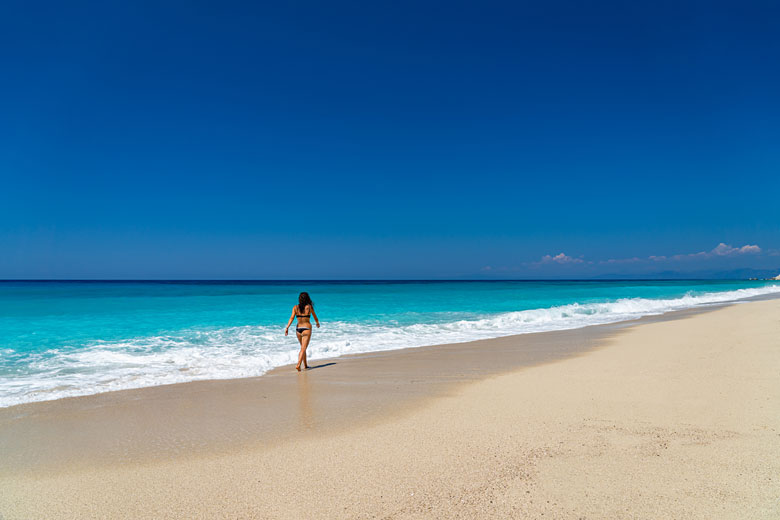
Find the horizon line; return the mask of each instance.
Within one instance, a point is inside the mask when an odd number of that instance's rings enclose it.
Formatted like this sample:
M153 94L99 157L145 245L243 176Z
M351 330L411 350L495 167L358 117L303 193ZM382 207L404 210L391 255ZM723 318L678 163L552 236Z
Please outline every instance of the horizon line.
M473 278L452 279L408 278L342 279L258 279L251 278L243 279L184 278L149 278L21 278L17 279L11 278L6 279L0 278L0 283L15 282L62 282L66 283L81 282L97 283L104 282L137 283L141 282L176 283L201 282L220 283L272 282L277 283L302 282L575 282L630 281L769 281L773 279L757 278L709 278L705 277L675 278L639 278L635 277L623 278L511 278L501 279L491 278L485 279Z

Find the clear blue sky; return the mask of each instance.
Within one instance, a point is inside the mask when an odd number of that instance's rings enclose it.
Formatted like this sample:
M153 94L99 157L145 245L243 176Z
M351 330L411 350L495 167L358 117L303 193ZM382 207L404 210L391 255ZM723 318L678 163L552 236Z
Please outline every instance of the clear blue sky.
M0 278L407 278L593 276L608 273L682 272L743 267L780 268L780 5L776 2L355 2L10 2L0 8Z

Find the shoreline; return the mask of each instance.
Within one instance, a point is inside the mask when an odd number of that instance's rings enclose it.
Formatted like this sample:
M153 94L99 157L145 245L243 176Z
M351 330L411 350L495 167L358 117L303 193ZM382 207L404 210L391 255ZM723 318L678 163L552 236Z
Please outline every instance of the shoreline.
M764 295L732 302L712 304L624 321L563 330L539 332L464 342L354 354L314 360L311 370L296 374L292 365L284 365L257 377L193 381L35 402L0 408L0 468L0 477L14 472L57 471L96 465L126 464L218 452L273 443L288 438L336 432L402 415L432 399L457 391L461 385L586 354L596 350L621 333L651 323L677 320L752 301L780 300L780 296ZM82 434L85 429L99 434Z
M68 350L47 357L44 353L37 363L40 367L27 373L24 357L20 358L18 376L3 380L1 408L122 391L201 381L226 380L259 377L294 361L295 340L276 344L268 338L277 338L276 331L267 325L258 326L242 325L235 331L208 333L202 350L189 351L185 348L192 338L172 336L171 342L182 341L184 346L176 344L170 349L146 351L166 336L144 336L127 340L129 346L138 343L140 355L132 349L123 357L125 346L121 341L117 351L109 340L106 347L77 349L72 353ZM334 322L336 335L329 329L313 346L313 352L331 359L358 354L374 355L378 346L381 351L399 351L408 348L423 348L452 343L462 343L499 337L558 330L572 330L600 324L606 325L632 322L638 319L693 309L701 309L767 297L780 297L780 286L773 284L759 287L741 287L728 290L661 298L628 297L594 302L556 304L490 316L471 321L453 321L422 329L406 330L408 326L392 326L387 330L400 334L397 338L352 331L345 335L341 322ZM264 331L258 348L255 328ZM12 349L10 370L15 366ZM32 324L28 330L38 330ZM235 342L242 348L236 351Z
M573 328L525 333L449 343L415 346L376 351L352 353L317 359L317 363L357 357L380 355L406 351L412 349L430 349L448 345L465 345L539 334L583 330L595 327L614 327L631 326L658 319L673 319L691 312L707 312L725 306L747 302L780 299L780 293L775 293L748 297L737 300L702 304L692 307L664 312L660 314L651 314L622 321L588 325ZM177 386L220 381L229 381L252 380L268 376L281 370L285 370L294 364L289 364L275 367L257 376L210 379L202 379L133 388L125 388L86 394L60 397L49 399L31 401L0 407L0 416L6 410L22 407L44 405L48 403L65 402L75 399L95 398L99 396Z

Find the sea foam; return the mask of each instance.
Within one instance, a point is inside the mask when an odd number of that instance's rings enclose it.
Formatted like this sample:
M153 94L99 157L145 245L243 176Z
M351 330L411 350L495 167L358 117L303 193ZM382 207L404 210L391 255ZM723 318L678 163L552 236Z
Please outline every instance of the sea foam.
M222 379L260 376L272 368L296 362L298 346L293 334L284 338L280 327L258 326L241 326L206 330L190 330L166 336L150 336L110 342L96 341L77 349L50 350L25 356L26 371L0 380L0 407L32 402L118 390L210 379ZM597 303L572 304L491 315L478 319L400 325L377 323L326 322L322 328L316 330L310 350L310 359L329 358L344 355L469 341L518 334L579 328L593 325L613 323L690 308L736 301L753 297L780 293L780 285L699 294L670 299L629 298Z

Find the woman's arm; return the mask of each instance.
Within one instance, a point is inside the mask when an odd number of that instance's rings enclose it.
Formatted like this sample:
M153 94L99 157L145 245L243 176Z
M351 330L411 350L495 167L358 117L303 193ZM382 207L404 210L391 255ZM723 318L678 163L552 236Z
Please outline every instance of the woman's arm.
M315 320L317 328L321 327L317 316L315 312L313 307L311 307L311 313Z
M295 316L295 307L293 307L290 318L289 319L285 329L285 337L286 335L287 337L289 328L292 323Z

